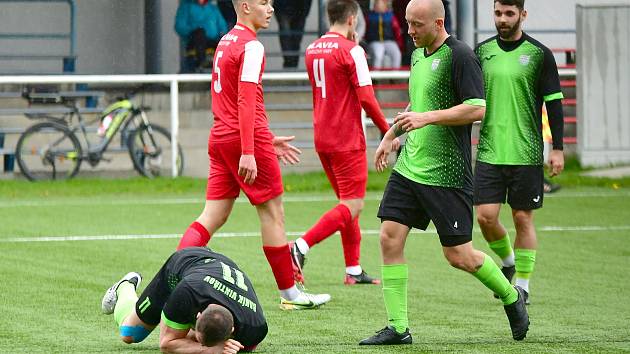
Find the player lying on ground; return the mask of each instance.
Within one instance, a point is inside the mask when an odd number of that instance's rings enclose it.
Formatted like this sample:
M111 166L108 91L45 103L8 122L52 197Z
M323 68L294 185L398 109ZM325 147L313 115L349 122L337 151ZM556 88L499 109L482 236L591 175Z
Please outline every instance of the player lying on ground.
M160 328L159 346L163 353L236 353L240 350L251 351L265 338L268 330L266 319L251 282L233 261L227 257L203 247L191 247L176 252L170 256L139 297L135 294L142 280L140 274L133 272L129 273L107 290L102 300L102 311L106 314L114 314L114 318L119 327L121 340L128 344L142 342L158 324Z

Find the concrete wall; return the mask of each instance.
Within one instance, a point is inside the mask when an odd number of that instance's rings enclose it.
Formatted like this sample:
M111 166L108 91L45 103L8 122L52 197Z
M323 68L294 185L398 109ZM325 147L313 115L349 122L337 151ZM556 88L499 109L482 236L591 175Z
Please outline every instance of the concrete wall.
M144 0L81 0L76 2L76 50L78 58L76 64L76 72L84 74L113 74L144 73L144 21L143 12ZM69 32L70 15L67 3L18 2L14 3L3 1L0 5L0 31L4 33L58 33ZM59 40L0 40L0 54L23 54L31 53L43 54L69 54L69 40ZM1 72L61 73L62 69L61 59L41 61L1 61Z
M0 33L4 34L21 32L30 33L69 33L69 8L66 3L12 3L2 1L0 5ZM54 55L58 54L67 55L69 51L69 40L25 40L0 38L0 55L16 55L27 54ZM43 60L31 61L25 61L21 59L11 60L2 59L0 63L0 73L48 72L53 73L58 73L62 71L62 63L61 59L54 61Z
M588 166L600 166L618 163L630 163L630 67L628 66L630 54L630 0L623 1L585 1L577 8L578 54L578 81L577 88L578 110L577 115L578 123L578 154L582 164Z
M81 0L77 2L77 47L78 57L76 69L77 73L104 74L144 73L144 32L143 1L137 0Z
M162 73L176 73L179 69L179 39L173 29L178 0L173 0L76 0L77 56L76 72L82 74L114 74L145 73L145 32L144 9L145 1L152 1L157 3L162 24L159 45L161 51L156 54ZM30 32L51 33L67 32L69 25L68 5L64 3L20 2L14 3L0 0L0 33ZM550 1L546 0L527 0L526 7L530 13L525 29L575 29L575 0ZM36 41L12 41L0 39L0 55L22 53L60 54L69 52L68 40ZM4 61L0 62L0 73L36 72L41 73L61 73L61 61ZM495 34L492 13L493 0L478 0L478 24L480 29L489 31L478 36L480 40ZM575 47L575 34L534 34L535 37L550 47ZM277 22L273 19L269 31L261 31L260 38L269 53L280 52L278 36L274 35L269 36L264 33L277 30ZM319 0L313 0L306 26L306 31L317 31ZM282 57L269 55L267 61L269 70L281 70ZM315 35L306 35L302 42L302 49L315 39ZM454 15L456 1L451 1Z

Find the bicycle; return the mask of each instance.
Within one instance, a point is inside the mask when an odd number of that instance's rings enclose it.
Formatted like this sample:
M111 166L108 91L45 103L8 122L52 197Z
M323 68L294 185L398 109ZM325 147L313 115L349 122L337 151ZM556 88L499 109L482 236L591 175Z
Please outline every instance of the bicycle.
M96 119L86 122L80 112L77 102L77 97L54 96L55 103L62 103L71 110L60 118L48 114L26 115L30 118L44 118L45 121L30 126L18 139L15 156L20 169L24 176L31 181L69 179L77 174L84 160L94 167L102 161L111 161L103 156L116 134L120 132L120 150L128 150L134 168L140 175L150 178L171 175L171 162L172 150L170 132L165 128L149 122L146 112L150 110L150 107L134 105L130 99L130 95L119 98L105 109ZM88 140L88 127L97 122L101 122L102 136L96 145ZM184 159L182 150L178 143L176 162L177 176L181 176L184 166ZM25 92L23 96L30 102L35 102L39 98L49 98L55 94L41 94ZM108 127L102 126L111 119ZM76 116L76 123L72 122Z

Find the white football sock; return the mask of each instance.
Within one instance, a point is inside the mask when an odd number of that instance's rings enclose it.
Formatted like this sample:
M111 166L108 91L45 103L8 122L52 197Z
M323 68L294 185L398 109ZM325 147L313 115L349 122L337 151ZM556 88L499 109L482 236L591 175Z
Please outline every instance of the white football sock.
M528 293L529 293L529 279L517 278L516 277L515 284L515 285L520 287Z
M355 266L346 267L346 273L352 275L360 275L362 272L362 267L359 265Z
M505 267L510 267L515 265L515 258L514 253L513 251L510 255L502 259L502 265Z
M302 254L307 254L310 248L308 244L301 238L297 238L299 239L296 239L295 243Z
M300 292L294 284L293 286L287 289L281 290L280 291L281 297L285 299L286 300L292 301L296 299L300 294Z

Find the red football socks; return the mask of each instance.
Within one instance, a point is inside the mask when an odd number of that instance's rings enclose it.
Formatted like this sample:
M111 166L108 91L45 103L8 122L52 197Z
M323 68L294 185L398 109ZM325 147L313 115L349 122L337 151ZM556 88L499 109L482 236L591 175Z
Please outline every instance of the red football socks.
M310 247L322 241L330 236L337 231L340 231L348 225L352 223L352 217L349 208L343 204L339 204L324 214L314 226L309 230L306 233L302 238Z
M346 267L359 266L360 252L361 234L359 222L359 216L357 216L349 225L341 230L341 239L342 243L345 262Z
M279 290L283 290L291 288L295 284L289 246L287 242L285 245L277 247L263 245L263 250L272 270Z
M203 247L207 245L211 237L211 236L204 226L199 223L195 221L188 228L182 237L178 246L177 249L178 250L189 247Z

